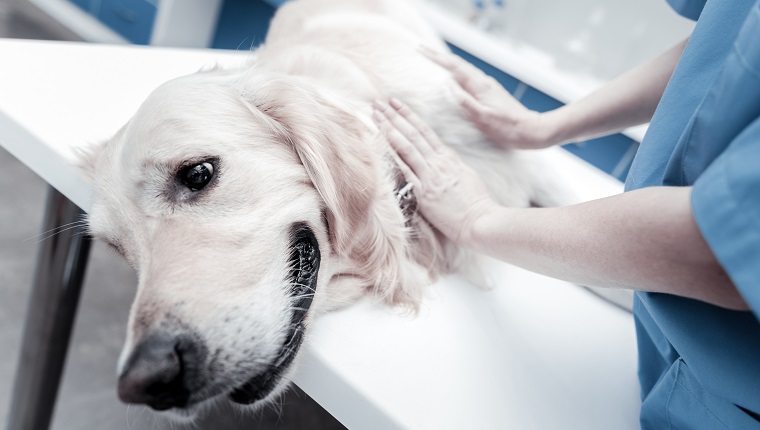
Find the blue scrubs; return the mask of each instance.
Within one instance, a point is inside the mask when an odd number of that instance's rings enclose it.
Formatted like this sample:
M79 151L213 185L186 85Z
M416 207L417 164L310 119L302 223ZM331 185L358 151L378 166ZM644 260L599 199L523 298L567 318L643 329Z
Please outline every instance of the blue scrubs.
M626 190L655 186L693 186L691 200L694 217L705 239L751 308L751 312L730 311L697 301L665 294L637 293L634 308L639 354L639 375L642 393L641 425L643 429L760 429L760 0L668 0L676 11L698 22L659 105L628 176Z

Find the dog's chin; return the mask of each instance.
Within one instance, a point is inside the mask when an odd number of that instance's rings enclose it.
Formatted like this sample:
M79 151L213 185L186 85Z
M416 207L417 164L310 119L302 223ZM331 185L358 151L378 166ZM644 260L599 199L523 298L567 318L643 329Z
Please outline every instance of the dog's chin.
M243 402L232 399L232 394L221 394L186 406L182 408L173 408L162 411L155 411L155 413L171 422L179 425L180 427L193 425L197 418L204 416L208 411L216 409L223 403L229 403L242 412L254 412L259 410L267 404L271 402L286 389L288 385L285 379L281 377L272 387L271 391L264 395L256 396L255 400L252 398Z
M259 378L252 378L245 384L229 393L224 393L193 403L181 408L173 408L161 411L154 411L160 416L181 426L192 425L197 418L218 407L221 403L230 402L237 410L248 412L255 412L274 400L288 387L286 375L290 369L285 368L279 378L269 383L267 392L261 391L254 392L255 387L259 387L263 380Z
M303 341L305 328L302 320L292 330L287 342L283 346L277 359L271 364L267 370L251 378L243 384L235 389L229 394L229 398L232 402L243 405L250 405L263 400L270 396L281 383L291 367Z
M159 415L164 417L175 423L188 425L193 423L205 405L213 403L212 399L205 402L186 406L183 408L173 408L162 411L156 411Z

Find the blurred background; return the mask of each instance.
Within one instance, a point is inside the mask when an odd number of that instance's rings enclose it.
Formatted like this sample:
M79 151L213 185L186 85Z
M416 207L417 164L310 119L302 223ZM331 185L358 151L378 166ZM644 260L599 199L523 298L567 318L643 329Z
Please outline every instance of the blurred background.
M694 25L673 13L663 0L575 0L414 0L455 51L493 76L529 108L540 111L552 110L589 92L611 78L669 48L689 34ZM283 0L0 0L0 37L57 40L243 50L252 49L264 41L269 20ZM122 341L137 278L124 261L98 243L93 249L53 425L54 429L157 429L168 427L143 407L125 407L115 396L115 367ZM38 236L47 184L0 148L0 170L14 185L0 188L0 346L0 424L7 418L29 288L31 284L37 244L45 236ZM219 410L199 423L198 429L338 429L343 427L296 386L275 406L255 416L241 416L228 409ZM565 145L566 149L619 180L624 180L646 127L606 137Z

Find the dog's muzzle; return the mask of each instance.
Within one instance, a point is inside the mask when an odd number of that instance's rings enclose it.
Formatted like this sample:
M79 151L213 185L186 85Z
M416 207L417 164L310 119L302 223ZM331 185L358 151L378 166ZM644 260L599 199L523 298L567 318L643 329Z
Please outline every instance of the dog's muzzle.
M118 391L120 399L126 403L145 404L156 410L162 411L173 408L186 408L200 401L198 395L206 386L208 376L205 372L207 352L202 339L189 331L185 325L186 333L178 336L158 333L148 336L136 346L127 361L119 380ZM286 276L289 287L288 293L291 301L289 322L286 335L277 355L266 368L229 392L228 397L236 403L251 404L267 397L277 386L294 360L303 341L306 325L306 318L314 297L321 260L318 242L312 230L304 223L297 223L292 226L290 245L290 269Z

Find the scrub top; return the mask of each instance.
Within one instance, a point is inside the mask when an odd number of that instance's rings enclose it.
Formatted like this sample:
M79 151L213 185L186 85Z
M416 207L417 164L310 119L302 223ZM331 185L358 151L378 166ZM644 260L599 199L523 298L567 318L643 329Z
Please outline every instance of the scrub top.
M638 339L639 369L642 396L641 427L645 429L760 429L760 0L669 0L671 6L685 17L698 20L695 29L673 74L634 161L626 183L626 190L655 186L693 186L691 202L695 220L710 247L752 310L748 312L731 311L698 301L665 294L638 292L633 306Z

